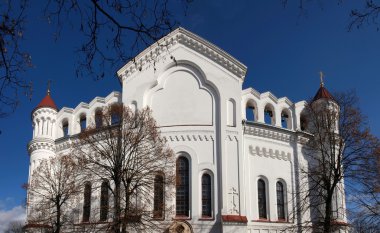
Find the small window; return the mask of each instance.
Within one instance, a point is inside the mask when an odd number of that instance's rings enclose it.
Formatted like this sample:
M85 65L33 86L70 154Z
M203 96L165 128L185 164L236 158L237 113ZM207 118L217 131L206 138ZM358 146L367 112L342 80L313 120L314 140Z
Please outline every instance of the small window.
M281 115L281 124L283 128L289 128L289 121L288 123L289 119L289 116L286 112L282 112Z
M85 115L81 115L80 118L80 122L81 132L85 132L84 131L86 128L86 116Z
M265 106L264 113L264 119L265 123L271 125L275 125L274 117L274 113L272 109L268 105L266 108Z
M68 121L65 121L62 123L63 137L67 137L69 134L68 135L69 126Z
M83 212L82 221L85 222L89 222L91 210L91 183L87 182L85 185L84 190L83 208Z
M163 218L164 210L164 179L163 175L156 175L154 179L154 192L153 217L156 218Z
M95 113L95 126L97 129L102 127L103 125L103 114L101 110L97 110Z
M101 185L101 189L100 204L100 221L107 221L108 217L109 203L109 192L108 188L109 184L108 181L103 181Z
M260 179L258 181L258 202L259 218L264 219L268 218L267 217L266 200L266 189L264 180Z
M111 112L111 125L117 125L121 123L122 109L120 106L116 105L114 105L113 107L112 105Z
M277 209L278 219L281 220L285 220L285 211L284 194L284 188L283 183L279 182L276 183L277 202Z
M189 209L190 211L189 204L190 199L189 188L189 162L187 158L183 157L179 157L177 160L176 165L176 215L179 216L189 216Z
M246 105L246 120L249 121L253 122L257 120L256 118L256 114L257 110L255 102L253 100L249 100Z
M202 217L212 217L212 189L211 184L212 186L211 180L211 176L208 174L204 174L202 177Z

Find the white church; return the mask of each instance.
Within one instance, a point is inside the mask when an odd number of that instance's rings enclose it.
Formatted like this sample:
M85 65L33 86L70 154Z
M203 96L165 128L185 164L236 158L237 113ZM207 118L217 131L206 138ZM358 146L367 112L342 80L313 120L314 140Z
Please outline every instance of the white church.
M161 133L175 153L177 162L182 167L177 169L186 178L185 187L175 196L178 200L172 217L165 219L171 227L169 232L224 232L279 233L298 224L306 219L311 219L310 213L301 215L294 212L296 203L300 201L295 194L299 185L299 166L306 161L302 150L308 135L304 130L303 111L307 102L303 101L295 103L285 97L278 98L270 92L260 93L252 88L242 89L247 67L217 46L182 28L178 28L144 50L132 61L123 66L117 73L123 92L111 92L107 97L96 97L89 103L80 102L75 108L57 108L49 93L32 112L33 136L27 147L30 155L29 181L39 161L63 154L68 148L71 137L79 133L83 123L88 125L95 120L95 113L97 109L117 103L139 109L149 106L160 128ZM327 90L321 85L314 100L332 98ZM344 193L335 199L336 208L345 208ZM343 213L336 218L342 223L347 223L346 215ZM83 216L79 213L78 223L83 222ZM32 214L32 209L28 207L28 217ZM98 222L90 216L89 221Z

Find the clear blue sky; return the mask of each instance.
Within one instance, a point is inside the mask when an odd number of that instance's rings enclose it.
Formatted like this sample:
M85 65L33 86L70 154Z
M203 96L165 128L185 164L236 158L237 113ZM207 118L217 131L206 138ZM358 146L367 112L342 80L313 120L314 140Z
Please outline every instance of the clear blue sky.
M350 32L347 31L350 9L358 5L358 1L352 1L339 5L334 1L321 1L324 5L310 5L307 17L299 17L297 6L290 4L284 9L279 1L207 1L195 0L190 6L187 16L182 19L182 26L220 47L247 66L248 70L244 87L252 87L261 92L270 91L277 97L286 96L294 102L311 98L319 87L319 71L324 70L326 87L332 92L355 89L360 98L362 110L368 117L373 133L380 137L380 110L377 95L380 91L380 33L372 26ZM34 4L25 35L25 44L32 56L34 67L25 73L25 77L33 79L34 85L34 93L31 101L22 96L20 105L16 112L9 117L0 119L0 128L3 132L0 136L0 211L8 210L21 204L26 196L20 185L27 182L29 157L26 147L32 136L30 114L33 109L45 95L47 79L52 79L52 96L59 108L65 106L74 107L82 101L87 102L98 96L105 96L113 90L121 90L115 74L116 70L107 74L103 80L95 81L91 77L83 78L76 78L75 71L76 54L74 52L75 46L79 46L76 32L65 31L57 42L53 40L53 29L42 20L40 6Z

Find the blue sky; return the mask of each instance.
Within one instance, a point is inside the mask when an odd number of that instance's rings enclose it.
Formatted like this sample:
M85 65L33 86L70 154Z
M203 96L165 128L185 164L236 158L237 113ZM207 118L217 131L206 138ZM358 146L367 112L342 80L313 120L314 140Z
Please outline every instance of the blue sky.
M220 47L247 66L248 70L244 87L252 87L261 92L270 91L277 97L286 96L294 102L311 98L319 87L319 70L325 72L325 85L331 92L355 89L360 99L361 108L368 117L372 131L375 135L380 136L380 123L377 119L380 114L380 110L376 95L380 90L380 32L369 26L349 32L347 30L350 9L360 6L359 1L349 1L339 5L334 1L319 1L323 4L310 4L306 16L301 17L295 1L284 8L279 1L237 1L195 1L189 7L187 16L180 18L182 26ZM22 96L20 105L16 112L9 117L0 119L0 149L0 214L5 211L14 211L25 200L25 192L20 186L27 181L29 156L26 147L32 136L30 114L33 109L45 95L47 79L52 79L52 96L59 108L65 106L74 107L82 101L88 102L96 96L105 96L112 91L121 89L115 74L116 70L107 74L103 80L94 81L92 77L76 78L75 73L75 64L77 56L74 52L79 37L77 32L66 30L58 41L53 40L53 29L42 20L40 6L34 4L29 15L29 23L25 36L25 44L32 56L34 67L26 72L24 76L33 80L34 92L32 100Z

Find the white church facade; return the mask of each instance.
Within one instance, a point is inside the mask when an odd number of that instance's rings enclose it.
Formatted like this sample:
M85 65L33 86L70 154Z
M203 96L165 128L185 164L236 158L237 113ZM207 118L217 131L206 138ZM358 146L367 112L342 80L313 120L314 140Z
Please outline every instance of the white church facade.
M278 98L270 92L260 93L252 88L242 89L247 67L216 46L196 35L182 28L178 28L146 49L117 72L122 88L121 92L111 92L107 97L97 97L88 103L81 103L74 108L64 107L58 110L49 94L32 113L33 129L33 138L28 145L30 160L29 177L33 174L39 160L57 156L68 150L71 136L79 134L84 118L87 125L95 121L95 113L97 109L117 103L137 109L149 106L162 134L189 175L184 199L186 203L176 208L173 214L167 221L182 226L183 232L237 232L264 233L281 232L285 229L290 228L307 219L311 219L310 214L296 214L296 203L300 201L295 194L299 185L299 166L306 161L303 150L308 134L303 131L302 112L306 105L305 101L294 103L286 97ZM336 201L336 206L345 207L343 194ZM347 221L345 214L336 217L343 223ZM319 98L323 98L324 92L320 90ZM79 213L78 224L83 220ZM29 208L28 215L32 214Z

